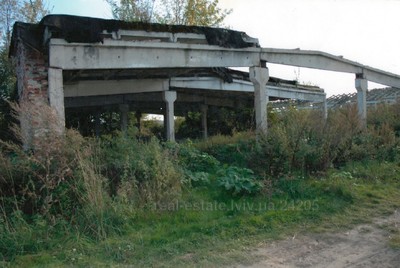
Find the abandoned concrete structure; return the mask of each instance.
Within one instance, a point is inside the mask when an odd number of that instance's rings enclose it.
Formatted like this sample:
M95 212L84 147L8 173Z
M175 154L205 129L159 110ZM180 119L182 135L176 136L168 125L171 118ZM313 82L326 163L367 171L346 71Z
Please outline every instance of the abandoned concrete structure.
M319 88L301 86L269 76L267 63L273 63L341 72L354 73L357 92L360 118L366 119L366 97L368 80L390 86L400 87L400 76L389 73L322 52L281 49L261 48L257 39L249 37L245 33L223 29L138 23L130 23L121 21L62 15L45 16L39 24L30 24L17 22L14 26L10 55L15 58L20 99L37 105L46 104L54 108L61 128L65 125L65 107L120 105L122 126L126 127L128 110L139 111L146 113L164 114L167 138L174 141L174 115L184 114L190 107L202 112L204 135L207 136L207 106L249 107L254 106L257 131L267 132L267 117L266 107L269 99L298 99L317 102L325 102L325 93ZM26 120L20 123L27 134L35 126L34 122ZM249 73L234 71L229 67L249 67Z

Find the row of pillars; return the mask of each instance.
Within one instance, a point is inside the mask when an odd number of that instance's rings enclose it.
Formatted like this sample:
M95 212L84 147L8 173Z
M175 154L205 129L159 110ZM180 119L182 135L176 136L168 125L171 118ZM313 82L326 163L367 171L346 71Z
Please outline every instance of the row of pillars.
M261 62L260 66L254 67L250 67L249 72L250 79L254 86L254 103L256 127L257 132L266 134L268 125L267 124L267 110L268 98L266 85L269 79L269 71L264 62ZM48 71L49 101L51 106L54 107L59 118L61 126L65 126L64 95L63 92L63 82L62 69L49 68ZM164 121L166 132L166 139L170 141L175 141L174 114L174 103L177 98L177 93L174 91L164 91L162 95L166 105L164 117ZM356 75L355 86L357 90L358 111L362 124L366 125L366 97L368 86L368 81L361 75ZM126 130L128 123L128 119L129 105L120 105L122 131ZM201 105L202 119L203 137L207 139L207 105Z
M249 73L250 79L254 86L254 103L256 123L256 128L257 132L266 134L268 126L267 115L267 111L268 97L266 85L269 79L269 72L264 62L261 62L261 67L250 67ZM363 74L356 74L355 85L357 92L357 101L358 115L362 126L365 127L367 122L367 103L368 81ZM324 105L324 117L327 118L327 104L325 100Z
M174 111L174 103L177 98L177 93L174 91L164 91L163 94L163 99L165 103L166 107L164 115L164 125L166 133L166 139L169 141L175 141ZM129 120L128 116L130 109L128 104L120 104L119 108L121 120L121 131L127 131ZM207 118L208 106L204 104L200 106L202 117L202 128L203 138L207 138L208 134L207 123ZM99 136L99 127L100 122L99 121L100 116L99 112L96 116L96 136ZM140 127L140 123L141 113L137 111L136 114L139 129Z
M266 87L269 77L269 73L267 67L250 67L250 78L254 85L255 93L255 106L256 130L262 132L266 132L267 128L267 111L266 109L268 100ZM65 126L64 96L63 91L63 80L62 69L50 68L48 69L49 105L55 109L61 126ZM166 106L164 117L164 123L166 131L166 139L170 141L175 141L174 112L174 103L177 98L177 93L174 91L164 91L162 96ZM129 105L120 105L121 119L121 125L122 131L126 131L128 124L128 119ZM203 137L207 138L207 117L208 105L201 105ZM99 134L99 129L96 129L96 134Z

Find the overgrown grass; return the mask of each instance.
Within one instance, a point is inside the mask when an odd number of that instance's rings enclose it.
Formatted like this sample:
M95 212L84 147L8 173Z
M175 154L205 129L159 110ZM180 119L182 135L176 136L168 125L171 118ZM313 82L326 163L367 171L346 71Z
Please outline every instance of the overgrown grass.
M304 232L336 231L370 221L374 217L387 216L400 207L400 188L399 141L390 124L372 125L365 131L358 128L353 110L337 111L322 128L317 114L290 110L278 116L269 131L269 137L257 137L252 133L237 133L232 137L218 136L206 141L177 144L161 143L155 139L144 142L136 140L135 132L117 133L97 141L83 138L73 132L64 139L49 140L40 146L49 150L38 150L27 154L15 144L1 152L0 173L0 265L7 266L51 267L56 266L117 266L122 265L145 266L215 266L254 263L254 256L248 253L259 243ZM390 242L393 247L398 247L398 231L393 229ZM20 209L27 205L30 210Z
M67 266L108 265L127 264L137 266L217 266L235 263L249 263L253 261L248 254L256 243L309 231L333 231L349 228L353 225L368 222L373 218L388 215L399 207L400 183L380 177L372 181L360 178L348 171L332 171L329 176L323 179L283 178L277 182L275 193L270 196L245 196L238 198L222 198L217 191L210 191L205 188L197 188L185 194L180 202L173 202L157 209L137 209L119 204L115 207L116 213L122 217L121 233L112 235L99 242L82 235L79 231L62 224L52 230L58 235L51 234L47 241L44 234L42 239L49 246L43 247L34 254L19 254L12 263L18 265L31 266L54 265ZM36 222L26 228L35 234L46 231L46 226L39 228L44 223ZM22 224L18 233L24 236ZM388 164L387 169L394 168ZM396 243L394 237L391 243ZM62 233L63 228L67 233Z

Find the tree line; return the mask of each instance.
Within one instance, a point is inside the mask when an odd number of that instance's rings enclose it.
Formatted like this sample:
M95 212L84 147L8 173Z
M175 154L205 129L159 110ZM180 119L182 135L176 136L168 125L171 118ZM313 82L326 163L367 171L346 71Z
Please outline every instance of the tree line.
M114 0L106 0L106 2L110 4L114 18L127 21L157 22L158 23L196 26L220 26L223 22L225 18L232 10L221 9L219 6L219 0L122 0L118 1Z

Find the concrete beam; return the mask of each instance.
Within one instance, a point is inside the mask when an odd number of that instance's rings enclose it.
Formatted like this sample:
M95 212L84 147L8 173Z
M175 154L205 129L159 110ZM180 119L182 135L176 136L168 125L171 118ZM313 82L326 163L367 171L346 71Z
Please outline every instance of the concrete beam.
M216 90L238 92L248 92L250 93L254 92L254 87L252 82L245 81L241 80L234 80L233 83L224 83L221 79L213 77L203 77L199 78L171 78L170 87L173 88L181 88L188 89L188 93L192 89ZM323 102L326 94L324 92L307 90L299 88L292 88L283 86L277 86L267 85L268 95L272 97L288 99L296 99L317 102Z
M169 89L169 83L168 79L131 79L129 80L100 80L80 81L76 83L64 85L64 93L65 97L77 97L90 96L111 95L122 94L137 93L156 92L165 91Z
M92 96L88 97L70 98L65 98L65 107L68 108L89 107L101 106L116 105L124 103L125 99L124 100L124 95L117 95L113 96Z
M205 97L191 94L190 90L195 89L199 89L219 91L246 92L253 93L255 88L251 82L240 80L234 80L234 83L224 83L221 79L213 77L202 77L198 78L171 78L170 82L166 79L142 79L120 80L112 80L80 81L77 83L64 85L64 94L66 98L75 97L97 96L126 94L137 93L145 93L166 91L170 88L183 88L190 94L179 94L178 101L193 102L203 102ZM297 99L316 102L323 102L325 94L324 92L306 90L298 88L293 88L281 86L273 86L267 85L268 92L270 97L284 98L289 99ZM234 105L232 101L226 100L221 106L230 106ZM151 101L152 97L147 98ZM140 95L138 98L143 99Z
M94 44L68 43L61 39L51 39L49 48L50 50L49 66L68 70L91 69L114 69L147 68L216 67L245 67L257 65L259 61L259 49L255 48L235 49L224 48L217 46L155 42L141 42L115 41L105 40L103 45L99 43Z
M252 48L232 49L202 44L189 44L145 41L141 42L136 42L106 39L103 43L91 44L69 43L61 39L51 39L49 49L50 59L49 57L50 67L59 68L67 70L86 69L112 69L141 68L216 67L245 67L256 66L262 61L286 65L357 74L363 73L366 79L377 83L400 88L400 76L370 67L365 65L323 52L294 49Z
M332 71L358 74L363 73L365 79L374 82L389 86L400 88L400 75L395 74L364 65L357 62L346 59L341 56L335 56L331 54L319 51L314 51L295 49L284 49L262 48L261 57L262 60L272 63L309 68Z
M163 100L165 101L166 107L164 118L164 123L166 130L166 139L169 141L175 141L175 137L174 118L174 103L177 98L177 93L174 91L164 91L163 94Z
M186 33L159 32L154 32L134 30L124 30L118 29L120 30L114 31L111 33L106 30L103 31L103 36L110 37L115 40L143 41L145 40L149 41L168 42L192 43L201 44L207 44L206 38L204 34ZM254 42L257 40L253 40Z

